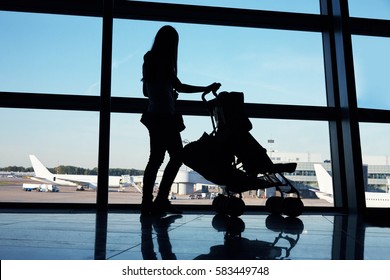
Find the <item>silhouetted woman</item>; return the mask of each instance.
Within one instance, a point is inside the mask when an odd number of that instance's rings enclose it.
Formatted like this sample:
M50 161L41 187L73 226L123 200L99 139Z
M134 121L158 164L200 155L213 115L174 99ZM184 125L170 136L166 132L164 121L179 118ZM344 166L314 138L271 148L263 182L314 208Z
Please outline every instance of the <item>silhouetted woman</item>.
M181 83L177 76L177 58L179 37L177 32L172 26L163 26L157 33L153 44L151 50L146 53L144 57L143 72L143 94L149 98L149 104L146 112L142 115L141 122L148 128L150 139L150 156L145 170L143 182L143 195L141 209L141 214L163 214L167 212L176 213L182 212L170 204L168 197L171 187L180 167L182 164L182 155L183 147L180 133L184 128L182 117L175 112L175 104L177 97L177 92L192 93L210 91L217 91L220 86L217 82L205 87L201 86L194 86ZM163 162L166 151L170 158L165 170L159 186L159 190L156 198L153 203L153 191L158 171Z

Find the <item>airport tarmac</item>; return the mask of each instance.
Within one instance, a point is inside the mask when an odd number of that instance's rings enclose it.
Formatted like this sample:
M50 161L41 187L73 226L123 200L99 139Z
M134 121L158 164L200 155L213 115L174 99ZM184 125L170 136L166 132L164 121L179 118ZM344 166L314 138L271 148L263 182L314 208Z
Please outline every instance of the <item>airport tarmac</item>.
M96 203L96 191L91 190L77 191L75 186L59 186L60 192L50 192L24 191L22 188L23 183L39 183L36 181L25 178L0 178L0 202L27 203L92 203ZM135 188L130 187L120 192L116 189L110 189L109 196L109 203L114 204L140 204L142 196ZM176 199L171 202L178 205L182 204L187 205L191 204L200 205L212 205L212 199L189 199L189 195L178 195ZM305 206L332 207L330 203L320 199L302 199ZM245 205L265 205L266 199L260 198L244 197Z

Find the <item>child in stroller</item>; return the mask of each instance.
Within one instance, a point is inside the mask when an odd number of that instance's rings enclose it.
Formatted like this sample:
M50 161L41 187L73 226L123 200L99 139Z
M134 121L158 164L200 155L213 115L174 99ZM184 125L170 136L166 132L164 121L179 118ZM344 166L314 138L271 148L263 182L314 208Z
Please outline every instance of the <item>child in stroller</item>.
M283 172L294 173L297 163L274 164L268 156L265 150L249 132L253 127L244 110L244 98L242 92L222 92L218 94L214 93L215 99L207 101L205 92L201 98L206 104L210 113L213 126L213 130L211 134L204 133L199 140L187 144L184 148L184 164L198 172L208 180L216 184L225 186L225 193L216 197L212 203L217 212L236 216L240 216L244 211L245 204L242 199L242 193L251 190L264 189L274 187L279 191L280 196L270 197L266 203L266 207L269 212L276 214L285 214L289 216L298 216L302 213L303 205L298 192L288 179L283 176ZM284 197L290 194L295 194L295 197Z

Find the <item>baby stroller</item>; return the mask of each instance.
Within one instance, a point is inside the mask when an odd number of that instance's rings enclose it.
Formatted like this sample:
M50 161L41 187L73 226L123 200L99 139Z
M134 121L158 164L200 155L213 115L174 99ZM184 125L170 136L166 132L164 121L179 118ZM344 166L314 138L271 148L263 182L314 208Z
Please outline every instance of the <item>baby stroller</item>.
M199 140L187 144L184 148L184 164L196 171L206 179L216 184L225 186L223 193L214 198L213 207L216 212L233 216L241 216L244 212L245 204L242 198L242 193L248 191L275 187L280 196L274 196L267 199L266 204L267 211L274 214L283 214L294 217L298 216L302 213L303 207L299 192L283 174L285 172L290 173L295 171L297 163L274 164L268 156L265 150L249 132L252 128L252 124L244 111L244 96L242 92L222 92L218 94L213 92L214 99L207 101L206 97L207 93L203 93L202 98L210 113L213 127L213 131L209 134L205 132Z

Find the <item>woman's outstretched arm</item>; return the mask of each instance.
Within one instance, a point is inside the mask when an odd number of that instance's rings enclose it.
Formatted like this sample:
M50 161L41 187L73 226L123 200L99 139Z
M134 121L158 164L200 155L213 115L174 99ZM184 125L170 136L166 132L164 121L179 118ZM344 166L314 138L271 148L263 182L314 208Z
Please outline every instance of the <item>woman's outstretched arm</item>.
M218 90L220 88L221 84L216 82L211 84L207 86L198 86L181 83L181 82L177 77L174 82L174 87L176 91L184 93L189 93L208 92L212 91L214 92Z

